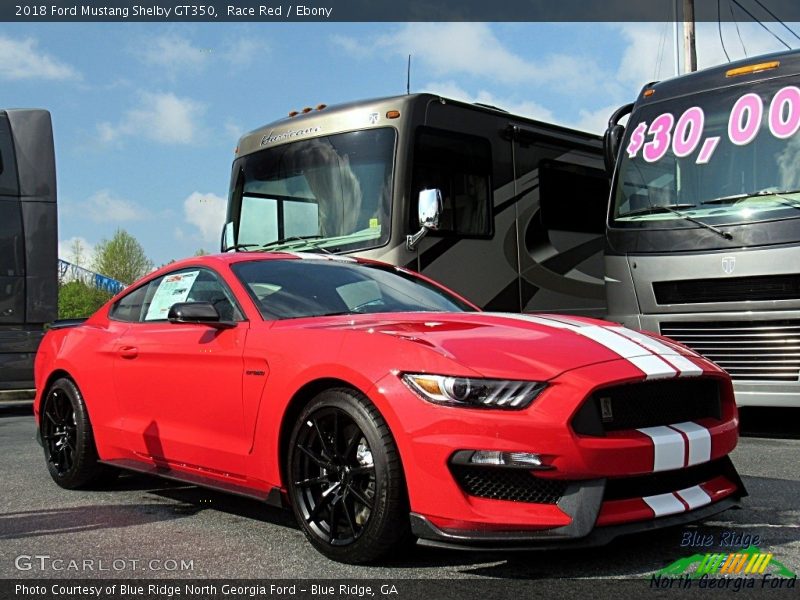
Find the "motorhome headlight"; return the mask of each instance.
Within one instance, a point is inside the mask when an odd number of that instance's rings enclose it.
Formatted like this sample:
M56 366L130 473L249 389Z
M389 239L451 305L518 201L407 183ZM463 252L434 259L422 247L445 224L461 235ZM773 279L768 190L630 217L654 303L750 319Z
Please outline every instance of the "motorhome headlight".
M533 401L546 387L546 383L535 381L523 381L457 377L441 375L407 373L402 375L402 379L409 388L426 401L436 404L465 407L513 409L521 409L530 405Z

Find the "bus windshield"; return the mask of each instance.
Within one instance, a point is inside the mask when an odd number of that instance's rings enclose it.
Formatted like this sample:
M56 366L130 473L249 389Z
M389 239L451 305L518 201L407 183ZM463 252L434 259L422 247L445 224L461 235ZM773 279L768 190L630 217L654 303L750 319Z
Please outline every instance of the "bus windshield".
M395 135L394 128L380 128L317 137L269 147L234 161L229 213L223 245L228 249L321 249L333 252L355 250L380 246L388 241Z
M673 229L684 227L736 225L800 217L800 135L800 89L779 79L745 87L735 86L644 105L631 115L620 155L621 159L613 200L611 223L612 227Z

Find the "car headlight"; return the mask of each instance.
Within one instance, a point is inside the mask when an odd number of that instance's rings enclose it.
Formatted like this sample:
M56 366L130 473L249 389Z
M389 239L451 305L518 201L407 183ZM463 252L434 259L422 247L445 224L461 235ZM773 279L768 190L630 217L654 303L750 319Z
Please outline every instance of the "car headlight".
M439 375L406 373L402 375L402 380L423 399L436 404L466 407L520 409L527 407L546 388L546 383L534 381L522 381L456 377Z

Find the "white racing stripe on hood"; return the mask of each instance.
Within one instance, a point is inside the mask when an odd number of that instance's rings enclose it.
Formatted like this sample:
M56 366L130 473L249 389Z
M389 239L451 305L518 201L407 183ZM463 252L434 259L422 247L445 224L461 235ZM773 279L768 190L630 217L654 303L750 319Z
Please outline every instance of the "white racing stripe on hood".
M697 376L702 374L702 369L670 347L656 339L646 335L640 332L621 327L613 327L612 330L630 339L635 341L665 359L675 367L678 371L680 376Z
M663 345L672 355L666 358L652 348L642 344L637 340L621 334L626 329L619 327L608 327L583 323L565 318L553 318L522 314L496 313L484 313L492 316L496 316L538 324L543 326L569 330L588 338L626 359L633 364L646 375L647 379L655 379L673 377L680 372L670 364L672 356L675 352Z

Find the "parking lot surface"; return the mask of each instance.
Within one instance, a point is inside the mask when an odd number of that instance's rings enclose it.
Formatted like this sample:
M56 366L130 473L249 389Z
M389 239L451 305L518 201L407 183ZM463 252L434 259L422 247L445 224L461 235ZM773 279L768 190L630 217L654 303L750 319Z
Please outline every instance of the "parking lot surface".
M28 404L0 406L0 482L0 579L148 578L387 579L534 581L567 591L573 581L643 580L676 560L703 549L686 546L686 540L711 535L715 542L729 538L740 547L753 544L796 573L800 570L800 477L798 473L800 437L796 410L745 412L742 419L746 432L732 456L750 494L740 510L729 510L702 524L621 538L602 549L497 553L448 550L418 546L412 553L378 566L354 566L339 564L322 557L305 541L290 513L249 500L140 475L125 475L107 489L92 491L69 491L58 488L47 474L41 450L34 439L35 428Z

